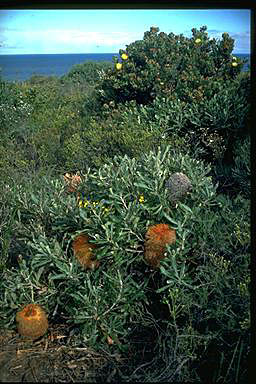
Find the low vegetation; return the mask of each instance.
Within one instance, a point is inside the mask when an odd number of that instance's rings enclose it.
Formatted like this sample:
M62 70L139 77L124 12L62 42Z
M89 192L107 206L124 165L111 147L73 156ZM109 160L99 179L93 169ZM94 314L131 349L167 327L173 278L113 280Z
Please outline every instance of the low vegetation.
M76 381L107 382L205 382L246 383L248 379L247 365L250 344L250 72L241 72L243 61L232 55L234 41L225 33L219 41L208 38L207 28L193 29L191 38L163 33L153 26L141 40L128 45L112 63L85 63L74 66L68 74L59 78L34 76L27 81L12 83L0 79L0 173L0 251L0 322L2 330L17 331L16 314L29 304L40 305L48 315L49 330L45 337L58 328L65 339L55 343L56 348L67 348L78 365L82 349L103 361L97 372L90 367L91 377L63 362L62 374ZM177 193L174 200L173 175L179 173L188 184L187 193ZM69 189L66 182L76 174L76 182ZM47 381L60 379L46 374Z

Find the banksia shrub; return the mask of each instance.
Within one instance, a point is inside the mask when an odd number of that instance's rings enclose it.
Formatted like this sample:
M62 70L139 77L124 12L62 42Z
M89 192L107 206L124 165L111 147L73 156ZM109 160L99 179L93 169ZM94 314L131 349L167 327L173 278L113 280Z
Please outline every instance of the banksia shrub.
M24 309L20 311L16 314L16 318L18 333L23 336L29 337L33 339L36 339L45 334L48 328L48 323L47 316L45 312L40 305L34 304L27 304Z
M0 281L0 326L5 330L12 324L13 314L18 305L33 294L36 302L46 303L50 313L58 310L58 320L72 327L72 345L85 344L93 350L138 357L139 365L144 351L149 360L147 376L142 372L139 379L152 382L162 381L171 382L209 381L210 377L227 377L227 367L231 367L226 382L246 382L240 379L244 370L244 364L248 359L250 307L249 303L250 229L249 201L238 196L235 200L216 194L217 186L213 184L210 165L195 158L196 147L192 159L187 150L182 152L170 146L162 145L136 159L124 155L107 162L100 169L88 172L83 185L79 185L92 200L103 201L111 209L106 217L100 209L78 209L74 198L60 199L63 187L59 180L39 185L31 181L31 187L10 185L9 196L11 203L17 202L20 215L7 226L14 229L16 238L27 244L27 250L21 249L20 254L29 256L28 260L21 260L16 267L4 268ZM192 185L192 190L185 203L171 207L165 183L169 176L181 172L188 177ZM97 246L97 258L103 268L87 273L76 263L70 263L69 238L74 233L73 249L78 256L84 245L85 260L90 259ZM199 378L199 369L191 371L191 366L204 368L204 361L218 350L216 362L220 370L219 376L212 369L206 380ZM193 378L183 372L176 374L180 361L186 361L183 368L194 373ZM149 274L143 262L155 267L161 265L156 274ZM88 243L90 234L95 234L93 244ZM152 362L152 349L158 358ZM131 370L124 375L135 371L130 360ZM137 380L134 375L124 380ZM106 344L109 339L114 341L113 345ZM161 374L166 371L171 373L165 376ZM175 244L175 229L178 234ZM245 158L243 164L249 164ZM170 358L164 360L168 353Z
M156 224L158 225L150 226L146 234L145 249L144 255L148 264L155 268L159 267L161 261L165 256L164 254L166 250L166 245L175 243L176 239L176 232L174 229L170 228L168 224Z
M89 243L89 238L87 235L81 234L75 238L72 244L73 251L76 258L81 265L86 269L94 269L98 267L99 266L99 262L94 258L93 251L96 247L96 245L94 244Z
M111 102L122 103L133 100L140 104L149 104L158 96L169 97L174 100L180 99L181 101L190 102L196 99L197 101L214 94L213 83L226 80L233 80L241 71L244 61L236 59L234 64L234 60L231 54L234 46L234 41L227 33L223 33L222 40L210 39L206 31L208 27L204 26L199 29L192 29L192 37L188 38L181 35L167 34L163 32L159 33L159 29L155 27L144 33L143 40L139 40L127 45L125 50L120 49L119 53L122 63L118 57L114 57L114 68L103 72L101 78L102 82L97 87L98 96L102 103L108 106Z
M153 27L144 34L143 40L139 40L127 45L125 50L119 49L120 56L113 59L115 64L113 68L102 73L101 80L95 88L97 102L101 105L102 113L112 115L113 119L124 113L117 106L133 102L142 108L153 107L156 100L161 104L161 113L152 110L153 118L148 125L157 120L159 129L154 130L161 132L165 126L165 132L160 137L172 136L173 132L177 133L176 126L178 125L180 137L185 137L190 147L199 146L204 152L201 158L211 162L228 157L232 154L234 137L244 134L250 102L249 98L250 88L250 76L241 76L242 69L246 61L233 56L234 40L226 33L222 33L222 39L218 40L209 37L207 33L207 27L203 26L198 31L195 27L190 38L180 35L160 33L158 28ZM172 102L174 107L168 108ZM145 108L141 114L144 116Z

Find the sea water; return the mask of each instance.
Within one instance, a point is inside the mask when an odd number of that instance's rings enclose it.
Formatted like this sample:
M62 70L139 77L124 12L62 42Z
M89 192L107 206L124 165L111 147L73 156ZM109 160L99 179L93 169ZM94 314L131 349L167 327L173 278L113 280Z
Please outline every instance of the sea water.
M13 55L0 55L0 68L2 69L0 73L4 80L13 81L23 81L29 79L34 74L48 76L54 75L59 77L69 72L69 71L73 65L82 63L86 61L106 61L111 62L114 55L118 56L118 54L112 53L99 53L95 54L35 54Z

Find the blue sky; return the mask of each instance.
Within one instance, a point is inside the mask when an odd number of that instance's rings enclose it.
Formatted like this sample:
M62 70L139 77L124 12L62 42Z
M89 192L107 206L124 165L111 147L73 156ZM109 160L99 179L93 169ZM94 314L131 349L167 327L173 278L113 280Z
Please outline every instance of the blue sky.
M164 10L0 10L0 54L39 54L62 53L118 53L119 49L125 49L126 45L143 38L144 32L149 30L151 26L158 26L162 32L180 34L190 37L192 28L199 28L206 24L209 37L221 38L222 33L227 32L235 40L234 53L250 53L250 10L243 9L239 10L212 10L191 10L168 9Z

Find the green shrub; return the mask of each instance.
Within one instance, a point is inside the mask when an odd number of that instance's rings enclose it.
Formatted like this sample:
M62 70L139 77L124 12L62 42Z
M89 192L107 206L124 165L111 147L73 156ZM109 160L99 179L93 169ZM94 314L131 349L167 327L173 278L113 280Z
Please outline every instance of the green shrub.
M155 148L162 143L169 144L174 148L178 148L186 149L185 141L174 132L167 138L164 134L166 127L166 123L159 124L159 120L156 114L156 118L152 118L153 112L153 108L151 109L147 106L139 106L132 102L127 102L124 106L119 106L110 105L104 109L104 119L91 118L88 122L80 136L81 140L80 146L86 154L87 163L91 166L99 166L104 164L108 159L112 159L116 155L127 155L131 157L139 158L142 153L146 153ZM163 102L162 116L165 110L168 114L168 108ZM73 148L79 148L75 144Z
M250 152L251 154L250 147L250 137L248 137L242 141L237 141L234 152L235 154L234 162L235 164L232 170L232 174L234 181L238 184L239 192L245 196L245 197L249 198L251 194L251 169Z
M80 112L79 113L82 119L86 121L91 114L97 115L99 111L99 106L97 101L95 95L94 89L101 76L102 73L112 66L111 62L98 62L88 61L80 64L74 65L68 73L64 75L60 78L61 91L61 95L71 93L75 93L80 96L81 102L81 107L79 107Z
M88 143L82 141L81 133L77 132L72 135L71 137L67 137L64 142L62 147L62 151L64 160L64 169L62 170L69 171L84 169L88 168L92 164L88 159Z
M211 174L212 174L215 183L218 184L218 193L224 193L228 195L231 199L240 194L247 198L249 198L251 191L251 186L250 155L250 136L247 135L246 137L235 140L232 144L233 151L232 155L232 159L227 162L223 161L218 161L213 165Z
M222 40L209 39L206 31L208 27L201 27L200 31L192 29L193 38L186 38L182 35L159 33L159 29L152 27L149 32L145 32L143 40L136 41L127 46L126 50L120 50L120 57L124 52L128 57L123 59L119 70L116 66L118 58L114 58L115 66L102 74L102 82L98 87L99 96L103 104L112 101L116 103L123 103L134 99L137 103L148 104L158 95L175 99L178 98L188 103L196 99L211 98L215 91L213 86L216 81L215 88L224 81L231 81L241 72L243 61L231 55L235 41L225 32L222 36ZM235 68L231 63L236 63Z
M75 197L65 195L63 182L51 177L28 180L25 185L14 188L10 197L16 205L16 214L14 223L16 240L24 241L24 250L20 252L19 265L15 267L10 265L3 272L0 284L1 327L14 327L15 314L21 305L33 301L44 306L48 311L50 324L55 320L53 313L77 333L77 343L83 343L96 349L122 353L128 352L132 355L130 368L122 376L142 379L142 375L135 371L134 365L145 349L145 344L139 347L136 343L136 335L142 328L155 338L146 358L146 377L152 381L182 381L190 379L196 381L201 377L200 369L191 369L201 365L211 352L212 344L217 345L217 380L224 375L228 382L241 381L247 354L249 319L249 212L248 200L238 197L233 203L224 196L216 197L216 190L209 175L210 167L202 162L167 146L163 146L136 159L125 155L114 158L96 171L87 170L78 189L87 199L100 203L86 208L77 208ZM177 233L176 243L168 247L167 256L161 263L160 269L154 272L144 262L144 240L148 226L167 222ZM101 266L94 271L84 272L76 261L71 250L71 243L75 236L83 232L88 234L97 248L96 256ZM183 201L171 206L168 201L168 191L165 187L165 182L174 172L182 172L188 176L193 188ZM110 337L114 344L106 345ZM109 207L109 211L105 213L103 207ZM143 194L144 202L138 199ZM176 368L182 363L182 370Z
M0 79L0 116L1 134L1 138L7 134L7 137L11 137L14 130L23 120L28 118L31 114L33 110L31 103L27 100L24 94L21 89L17 85L13 83L9 83Z
M86 61L86 62L79 64L73 65L71 69L67 74L63 75L60 79L61 83L65 83L69 80L75 83L86 83L86 84L94 86L96 82L100 79L101 73L105 72L108 69L112 66L111 62L102 62Z
M233 143L234 139L248 134L247 124L250 105L250 73L241 74L244 62L231 54L234 46L234 41L226 32L222 36L222 40L209 39L207 32L207 27L201 27L200 31L192 29L192 38L186 38L182 35L159 33L159 29L152 27L149 32L144 33L144 38L127 46L126 50L120 50L120 56L124 55L118 70L117 65L118 58L114 58L114 68L102 73L101 80L96 87L97 99L102 106L101 111L109 110L114 113L119 104L123 105L131 101L151 108L155 122L166 127L166 134L175 132L181 136L186 136L191 146L200 145L204 153L204 158L212 162L223 158L227 160L233 156Z
M58 81L58 78L55 76L49 76L37 74L32 74L30 78L24 82L29 86L38 85L42 85L47 86L51 83L56 85Z

